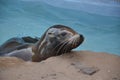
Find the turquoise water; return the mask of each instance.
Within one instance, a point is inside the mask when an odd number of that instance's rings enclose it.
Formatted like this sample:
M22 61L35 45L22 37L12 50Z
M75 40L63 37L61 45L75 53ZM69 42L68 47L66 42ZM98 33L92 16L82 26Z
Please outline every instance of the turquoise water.
M20 37L25 36L40 37L44 32L47 28L55 24L61 24L69 26L78 32L84 35L85 37L85 42L79 47L75 50L89 50L99 52L106 52L114 54L120 55L120 17L119 12L120 14L120 8L119 3L115 2L116 3L110 3L104 6L103 7L103 3L101 8L100 4L101 5L99 2L99 7L94 8L92 12L92 10L91 8L95 7L91 4L87 5L89 2L85 5L86 7L80 6L82 7L80 10L79 5L74 7L72 7L70 9L70 5L72 6L75 4L70 4L62 6L60 5L64 3L58 4L57 2L53 4L53 1L52 3L47 0L4 0L0 0L0 44L1 44L11 37ZM63 1L72 1L72 3L76 3L71 0L57 0L59 1L59 3ZM74 1L78 1L77 4L80 1L76 0Z

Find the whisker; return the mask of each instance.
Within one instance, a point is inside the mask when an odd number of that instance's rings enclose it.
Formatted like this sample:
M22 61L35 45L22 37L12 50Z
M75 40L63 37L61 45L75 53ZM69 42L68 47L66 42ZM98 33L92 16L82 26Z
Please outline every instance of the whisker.
M62 44L64 45L61 45L61 46L58 50L56 54L57 56L58 54L62 48L65 48L63 47L67 44L65 43L68 43L68 41L66 41Z
M62 53L61 51L62 54L65 53L66 46L67 44L63 47Z
M62 44L64 43L64 41L60 43L55 46L55 48L53 48L51 52L55 52L53 51Z
M78 39L75 39L75 47L76 47L78 43Z
M68 44L66 44L63 50L64 52L62 54L67 52L68 48Z
M67 40L65 41L64 41L60 43L53 49L52 50L53 53L57 47L59 50L59 46L60 46L64 45L62 44L68 41ZM56 53L56 55L57 55L57 54Z
M75 44L75 39L73 39L71 44L72 44L73 47Z

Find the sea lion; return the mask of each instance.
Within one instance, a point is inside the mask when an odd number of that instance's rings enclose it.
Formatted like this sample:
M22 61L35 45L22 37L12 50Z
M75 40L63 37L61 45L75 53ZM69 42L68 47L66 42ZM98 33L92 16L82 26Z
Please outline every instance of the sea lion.
M73 49L79 46L84 40L84 38L82 34L78 34L77 32L70 28L66 26L62 25L55 25L49 28L48 29L43 35L37 43L33 45L31 45L27 48L22 49L20 50L16 50L5 55L6 56L15 56L19 58L21 58L26 61L40 62L41 61L46 59L50 57L59 55L69 52Z

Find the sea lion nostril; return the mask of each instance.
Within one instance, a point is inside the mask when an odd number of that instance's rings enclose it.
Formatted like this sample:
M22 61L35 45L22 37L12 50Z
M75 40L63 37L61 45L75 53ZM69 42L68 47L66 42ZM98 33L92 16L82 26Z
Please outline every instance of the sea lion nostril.
M80 38L83 38L83 35L80 34Z
M80 36L81 40L84 40L84 37L81 33Z

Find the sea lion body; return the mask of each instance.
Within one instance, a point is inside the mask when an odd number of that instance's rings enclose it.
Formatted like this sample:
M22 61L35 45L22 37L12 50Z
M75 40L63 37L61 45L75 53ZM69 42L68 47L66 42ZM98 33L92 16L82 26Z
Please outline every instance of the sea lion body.
M48 29L39 40L38 42L33 45L30 46L30 47L15 51L9 53L4 56L14 56L20 58L24 59L22 60L31 61L38 62L48 58L52 56L55 56L63 54L69 52L73 49L77 47L84 41L84 37L80 34L79 34L72 29L66 26L62 25L55 25L49 28Z
M5 43L0 46L0 54L1 56L7 53L9 53L15 50L18 50L23 49L28 47L32 44L36 43L39 39L40 38L33 38L29 36L25 36L27 37L21 37L23 38L17 37L15 37L11 38L5 42Z
M25 61L32 61L32 57L34 53L32 51L31 47L27 48L18 50L15 50L9 53L4 55L5 56L6 56L9 57L7 56L12 57L16 57L24 60Z

